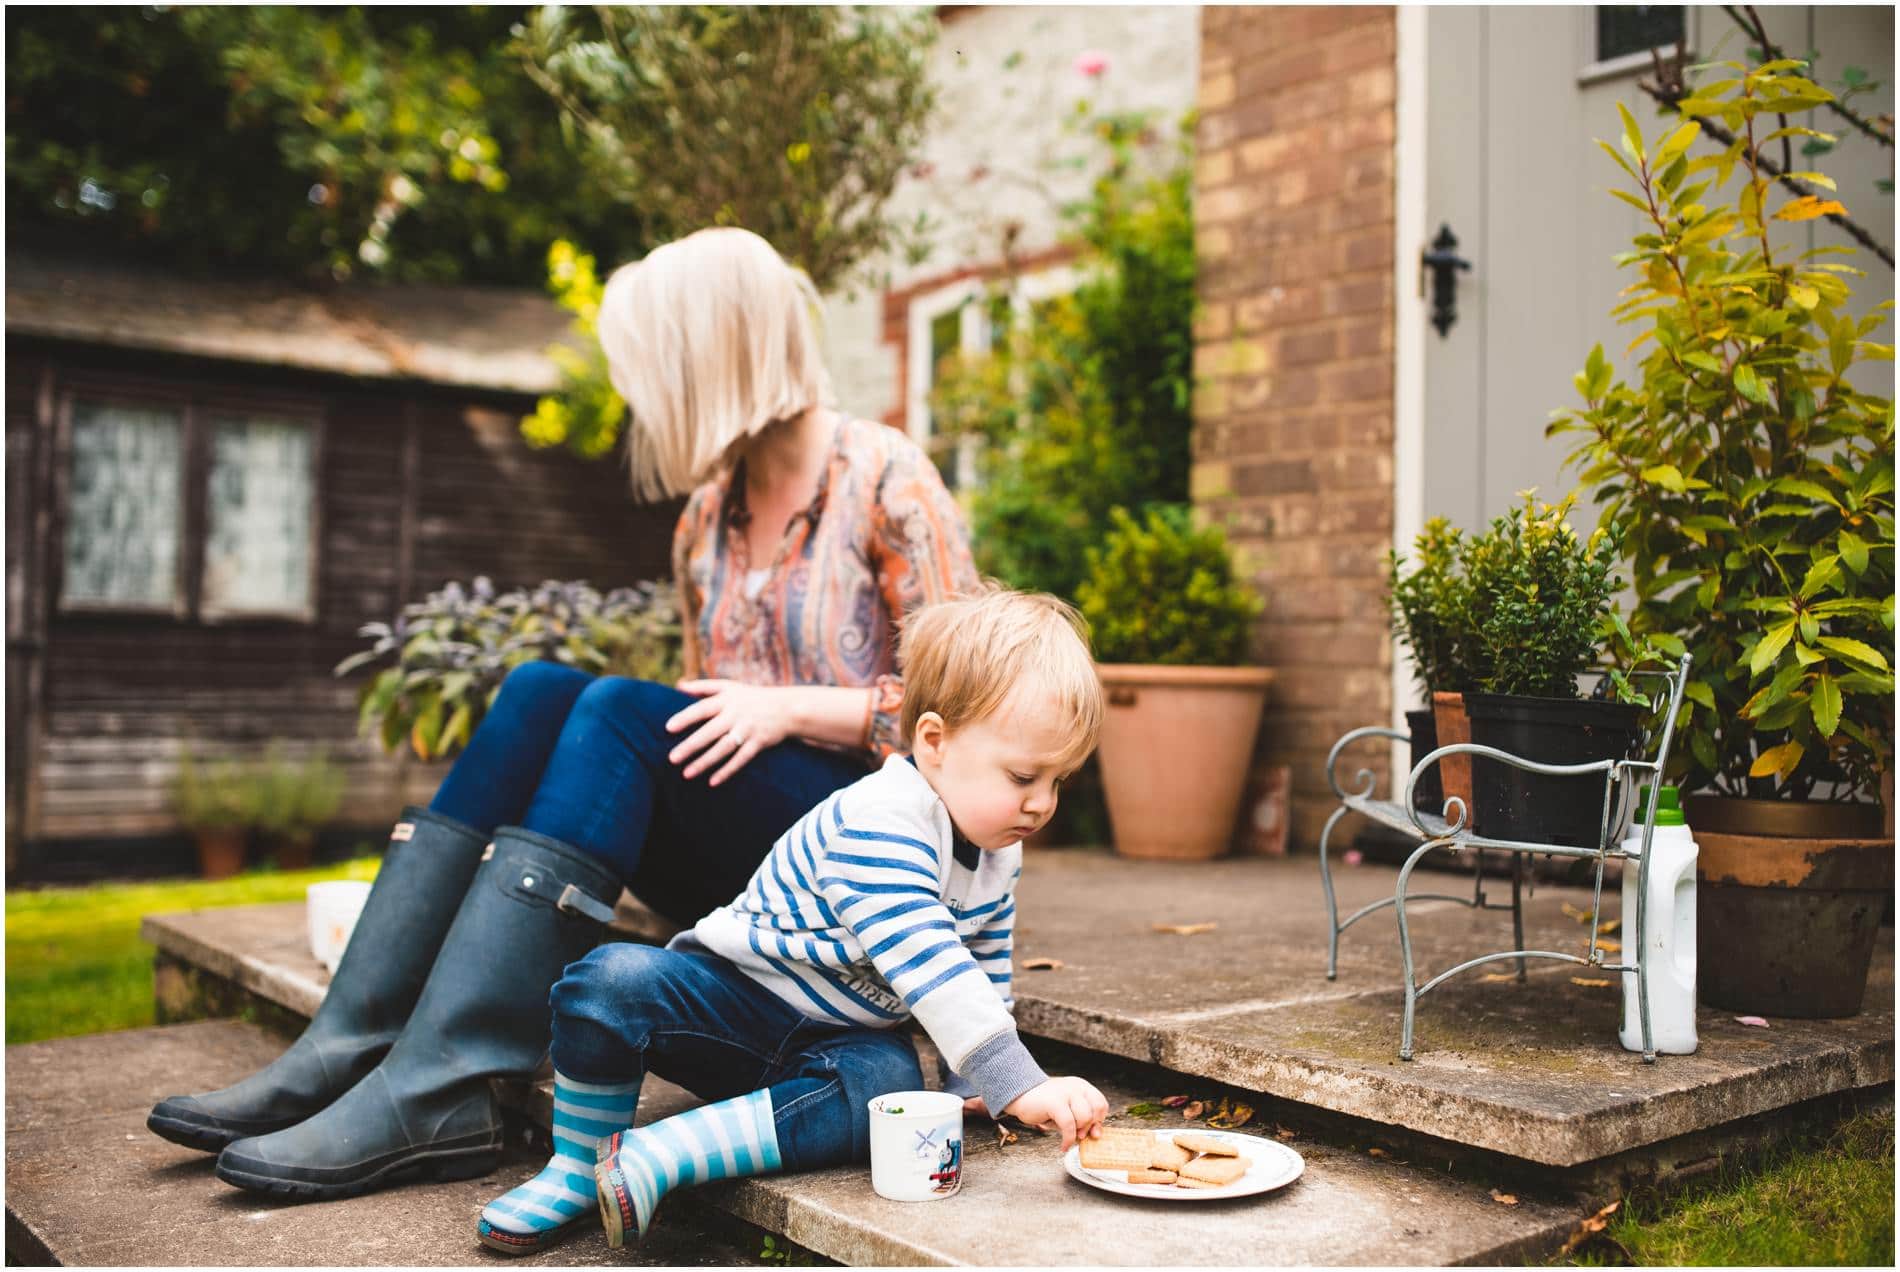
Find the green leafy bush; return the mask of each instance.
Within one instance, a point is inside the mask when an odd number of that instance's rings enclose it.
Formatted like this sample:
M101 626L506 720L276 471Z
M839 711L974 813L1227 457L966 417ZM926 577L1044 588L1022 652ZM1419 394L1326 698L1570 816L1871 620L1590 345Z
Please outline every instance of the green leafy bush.
M1161 143L1148 115L1132 114L1078 119L1108 155L1087 199L1066 210L1081 283L1073 293L1036 305L1030 325L989 354L972 358L954 355L940 369L930 406L941 433L979 438L979 485L967 498L978 568L1017 587L1077 598L1089 546L1099 542L1114 507L1140 512L1153 502L1183 503L1188 497L1195 278L1191 167L1185 134L1176 139L1174 156L1159 176L1149 151Z
M1236 579L1224 534L1217 526L1196 530L1184 505L1151 505L1141 522L1119 507L1110 512L1114 527L1101 547L1088 550L1088 576L1078 588L1078 606L1090 625L1095 656L1104 663L1236 666L1245 660L1250 626L1263 607L1259 598Z
M181 824L191 832L212 832L250 829L259 823L263 791L250 768L236 758L203 759L189 745L181 752L178 766L170 785L171 805Z
M1617 581L1611 573L1618 552L1614 533L1601 527L1584 542L1565 521L1573 496L1555 505L1542 504L1526 491L1524 504L1493 520L1488 531L1464 541L1461 552L1468 616L1460 623L1472 687L1482 692L1568 699L1578 697L1576 678L1595 664Z
M1475 686L1467 661L1469 601L1468 586L1460 565L1464 533L1441 516L1430 520L1413 544L1417 563L1411 574L1400 574L1406 559L1389 550L1387 554L1388 598L1394 635L1412 651L1415 675L1425 692L1461 693Z
M345 774L320 751L301 760L291 757L280 742L271 742L254 776L258 786L257 827L267 834L291 840L307 838L335 817L345 789Z
M602 594L582 582L545 582L536 588L497 593L489 578L478 577L466 588L456 581L403 610L394 623L367 623L358 634L373 639L371 648L345 659L335 670L339 676L388 657L394 660L363 688L358 726L365 735L373 730L386 751L395 751L406 741L423 760L451 755L468 741L512 668L533 660L555 661L594 675L622 675L671 684L682 674L677 594L672 584L648 582Z
M1819 258L1852 250L1828 246L1801 253L1770 241L1775 224L1798 224L1840 209L1832 198L1802 193L1769 212L1775 181L1758 167L1757 148L1788 135L1818 135L1800 126L1757 134L1757 125L1831 99L1785 59L1756 67L1724 62L1730 77L1696 89L1677 106L1684 121L1662 138L1647 138L1626 110L1621 149L1603 145L1630 183L1610 192L1650 223L1617 262L1636 273L1616 314L1642 327L1631 349L1649 345L1632 383L1618 377L1598 346L1575 379L1584 408L1559 413L1548 431L1582 438L1570 457L1632 565L1638 602L1629 627L1694 660L1668 780L1725 794L1806 798L1831 785L1836 796L1873 793L1893 754L1893 414L1891 401L1859 390L1849 378L1857 362L1892 359L1892 348L1868 339L1887 317L1846 313L1853 267ZM1690 158L1704 118L1718 119L1737 136L1724 150ZM1802 173L1808 185L1831 191L1834 183L1819 173Z

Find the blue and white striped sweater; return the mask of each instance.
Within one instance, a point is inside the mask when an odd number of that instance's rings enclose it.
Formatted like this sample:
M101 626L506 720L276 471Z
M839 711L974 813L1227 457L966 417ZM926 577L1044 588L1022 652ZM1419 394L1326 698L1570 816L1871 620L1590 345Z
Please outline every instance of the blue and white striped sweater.
M910 761L893 755L884 767L828 798L783 834L739 898L709 914L676 942L697 943L735 963L745 973L811 1018L846 1025L890 1027L915 1015L952 1069L970 1084L996 1113L1046 1077L1016 1035L1010 993L1015 886L1022 870L1020 845L978 854L974 868L956 859L952 823L940 799Z

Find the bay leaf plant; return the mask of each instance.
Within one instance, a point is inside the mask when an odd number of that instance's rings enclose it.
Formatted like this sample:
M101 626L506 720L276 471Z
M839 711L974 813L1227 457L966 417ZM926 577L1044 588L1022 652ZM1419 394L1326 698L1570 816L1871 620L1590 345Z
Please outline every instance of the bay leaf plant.
M1699 85L1677 105L1681 120L1663 136L1647 138L1627 108L1619 146L1599 142L1628 181L1610 194L1639 211L1648 226L1615 262L1635 275L1614 315L1641 328L1628 350L1645 350L1631 379L1620 378L1598 345L1574 379L1584 407L1555 413L1547 432L1580 439L1569 460L1620 537L1635 580L1634 633L1694 662L1668 780L1715 794L1799 799L1872 794L1893 753L1893 403L1857 387L1851 372L1862 362L1892 359L1892 348L1870 338L1889 317L1891 299L1861 318L1848 311L1855 266L1830 258L1852 250L1829 245L1800 252L1777 233L1840 210L1832 181L1818 171L1793 174L1806 188L1790 196L1759 164L1758 147L1789 136L1821 136L1805 126L1774 127L1778 113L1798 114L1831 98L1791 58L1755 65L1720 63L1725 78ZM1691 157L1705 118L1719 121L1734 143Z
M334 671L338 677L379 661L389 661L362 689L359 708L359 732L377 737L386 752L396 752L406 743L423 761L452 755L469 740L512 669L533 660L553 661L593 675L616 674L671 684L681 675L681 643L676 590L670 582L644 582L602 593L582 581L547 581L534 588L498 592L491 580L478 576L468 586L453 580L421 601L405 606L394 622L365 624L357 634L373 641L370 648L344 659Z
M1101 546L1087 549L1088 575L1077 588L1077 607L1089 624L1094 652L1099 662L1169 665L1235 666L1245 662L1251 625L1265 606L1257 594L1237 577L1224 533L1217 524L1196 528L1185 504L1151 504L1139 520L1122 507L1110 509L1111 528Z

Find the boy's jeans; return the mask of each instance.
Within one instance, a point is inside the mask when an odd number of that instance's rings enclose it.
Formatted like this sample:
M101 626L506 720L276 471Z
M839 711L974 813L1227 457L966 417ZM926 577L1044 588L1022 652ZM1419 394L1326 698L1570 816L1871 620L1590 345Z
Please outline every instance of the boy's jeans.
M868 1100L886 1092L924 1088L913 1044L903 1029L871 1029L824 1023L807 1018L710 950L670 950L635 944L609 944L570 965L552 991L553 1021L552 1061L561 1074L585 1083L622 1084L652 1072L712 1102L770 1087L779 1152L786 1170L809 1169L869 1159Z
M576 846L611 863L639 899L676 922L689 923L739 894L780 834L829 795L865 775L868 759L788 740L763 751L717 788L708 786L717 765L689 780L666 756L693 731L667 734L664 722L697 699L669 686L622 677L595 677L554 662L522 664L507 676L492 706L439 788L430 808L490 834L500 825L515 824Z

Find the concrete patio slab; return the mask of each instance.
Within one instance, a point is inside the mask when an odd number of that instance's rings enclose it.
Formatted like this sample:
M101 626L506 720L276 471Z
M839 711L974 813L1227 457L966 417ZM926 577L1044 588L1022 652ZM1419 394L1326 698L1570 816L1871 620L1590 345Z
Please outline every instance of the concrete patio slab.
M938 1204L908 1205L876 1198L864 1166L695 1189L687 1206L669 1199L647 1243L623 1258L594 1227L530 1262L550 1265L734 1263L757 1256L698 1216L700 1204L775 1232L816 1253L852 1265L1186 1265L1421 1264L1516 1261L1546 1252L1571 1230L1581 1213L1576 1206L1523 1193L1501 1204L1486 1185L1336 1146L1293 1143L1308 1159L1304 1178L1279 1192L1233 1202L1192 1204L1124 1199L1090 1189L1064 1174L1054 1140L1025 1133L1014 1145L1001 1146L986 1118L967 1122L966 1181L961 1195ZM209 1156L162 1142L142 1128L149 1103L167 1093L219 1086L266 1062L284 1043L256 1026L220 1020L8 1048L8 1249L12 1257L101 1265L463 1264L490 1261L471 1236L481 1205L539 1168L537 1156L521 1149L486 1180L403 1188L322 1206L263 1202L214 1179ZM654 1081L642 1099L644 1120L692 1103L683 1091ZM1109 1071L1099 1081L1117 1110L1146 1094Z

